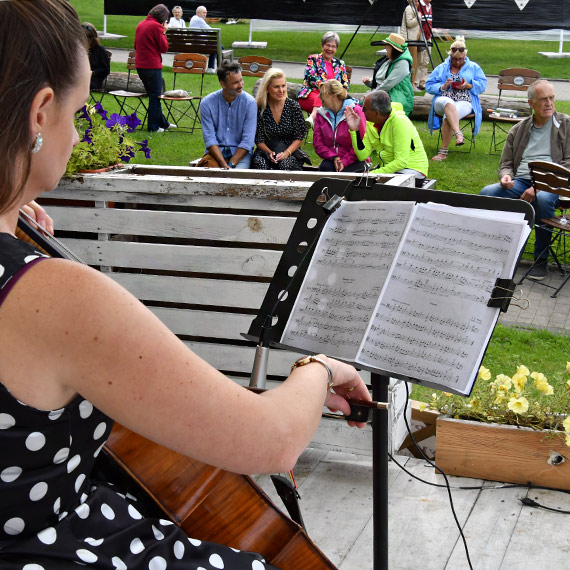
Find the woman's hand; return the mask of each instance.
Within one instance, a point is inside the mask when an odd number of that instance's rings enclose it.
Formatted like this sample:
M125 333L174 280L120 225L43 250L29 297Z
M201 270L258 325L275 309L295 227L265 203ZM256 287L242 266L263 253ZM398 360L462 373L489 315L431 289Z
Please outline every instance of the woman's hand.
M445 83L442 84L441 89L443 91L451 89L451 84L452 86L453 80L450 78L448 78Z
M465 81L465 78L463 78L462 82L460 85L456 86L457 89L464 90L468 90L472 88L474 86Z
M348 128L353 131L357 131L359 128L361 119L359 115L354 111L352 107L348 106L345 110L345 114Z
M344 168L344 165L340 157L336 156L333 160L335 168L337 172L341 172Z
M25 213L36 221L37 225L45 229L48 233L53 234L54 230L53 220L47 213L44 208L34 201L32 201L25 205L21 208Z
M351 411L350 406L347 400L351 399L371 401L370 393L364 382L354 367L321 354L317 355L324 360L329 366L333 373L333 385L334 393L328 391L324 405L334 412L339 411L345 415L349 415ZM364 422L354 422L350 421L349 426L362 428L366 426Z
M291 156L290 150L286 150L277 154L273 153L274 160L272 157L273 162L277 163L282 161Z
M362 78L362 83L368 86L370 84L371 80L371 78L367 76L366 76Z

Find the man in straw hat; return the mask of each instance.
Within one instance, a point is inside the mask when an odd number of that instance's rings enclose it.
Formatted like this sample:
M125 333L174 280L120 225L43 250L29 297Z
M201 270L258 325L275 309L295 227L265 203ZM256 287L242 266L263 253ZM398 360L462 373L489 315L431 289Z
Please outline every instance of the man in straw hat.
M392 101L401 103L407 116L411 116L414 100L414 93L411 81L411 74L413 67L413 59L407 47L406 41L400 34L392 33L382 42L386 50L386 56L376 62L373 78L363 77L363 83L371 88L385 91L389 94Z

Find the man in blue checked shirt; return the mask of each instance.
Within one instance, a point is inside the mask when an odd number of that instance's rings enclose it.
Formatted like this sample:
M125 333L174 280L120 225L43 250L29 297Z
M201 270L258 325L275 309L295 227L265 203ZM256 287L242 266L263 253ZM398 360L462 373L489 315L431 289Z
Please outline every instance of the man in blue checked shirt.
M254 98L243 90L244 83L242 78L241 67L236 63L226 61L216 70L222 89L206 96L200 106L202 130L206 150L221 168L227 169L231 168L246 169L250 166L254 144L257 120L257 106Z

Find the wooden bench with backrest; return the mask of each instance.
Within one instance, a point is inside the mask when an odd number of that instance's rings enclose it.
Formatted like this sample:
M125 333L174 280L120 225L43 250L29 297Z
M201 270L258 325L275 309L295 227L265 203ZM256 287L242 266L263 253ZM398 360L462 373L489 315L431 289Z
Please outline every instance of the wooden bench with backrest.
M85 175L72 179L64 179L43 203L54 220L57 236L86 263L103 271L144 303L191 349L215 367L243 385L248 385L254 361L255 344L243 338L261 305L306 193L322 173L243 171L181 167L135 166L102 175ZM354 453L371 455L371 432L346 429L344 422L329 420L323 424L314 444L325 448L350 449ZM288 375L292 363L301 354L283 350L271 349L268 364L268 388ZM406 175L382 175L379 180L395 185L410 186L413 178ZM347 182L355 176L340 173L335 176Z
M196 53L209 55L216 54L217 58L217 66L226 59L233 60L233 49L222 49L221 33L221 29L217 28L171 28L167 30L167 35L169 46L169 52L178 53Z

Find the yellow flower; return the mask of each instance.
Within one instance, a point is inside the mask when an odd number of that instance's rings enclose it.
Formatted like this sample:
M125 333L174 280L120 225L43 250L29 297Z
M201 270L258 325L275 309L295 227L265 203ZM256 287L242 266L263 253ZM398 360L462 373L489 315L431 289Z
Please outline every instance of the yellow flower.
M566 366L566 372L570 372L570 361L567 361Z
M527 376L520 374L516 373L512 378L512 383L516 392L519 393L523 391L527 381Z
M564 428L567 433L570 433L570 416L567 416L563 423Z
M565 386L566 390L570 390L570 380L568 380L567 382L566 380Z
M497 395L494 401L494 404L497 405L503 402L507 397L507 393L500 391Z
M554 392L553 387L545 380L540 382L535 382L535 387L545 395L552 395Z
M469 405L475 410L480 410L481 408L481 403L479 398L477 397L473 397L469 403Z
M502 390L507 391L512 387L512 381L510 377L506 375L502 374L498 374L496 378L496 381L498 389Z
M491 375L490 370L486 368L482 365L479 370L477 379L481 379L486 381L491 379Z
M529 403L527 399L522 396L518 398L512 396L508 403L508 408L517 414L522 414L527 412L529 407Z
M533 371L530 376L535 380L535 385L536 383L536 382L545 381L547 380L544 374L537 372Z
M519 366L516 373L517 375L521 375L528 376L530 372L529 373L529 369L525 366L523 365L519 365Z
M428 408L428 404L424 402L420 402L419 405L419 409L422 413L424 411Z

